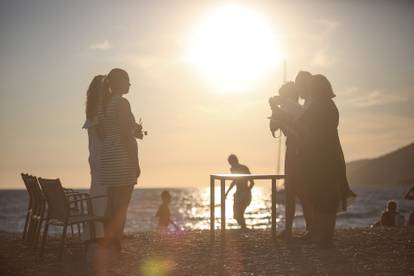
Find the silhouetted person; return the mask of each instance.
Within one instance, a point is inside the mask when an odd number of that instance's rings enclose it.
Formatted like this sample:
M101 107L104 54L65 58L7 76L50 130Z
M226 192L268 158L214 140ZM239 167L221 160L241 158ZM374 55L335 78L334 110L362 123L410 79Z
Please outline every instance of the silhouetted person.
M99 115L102 111L103 106L103 87L104 75L97 75L92 80L87 91L86 108L86 119L83 128L87 130L88 134L88 139L89 161L91 180L89 193L93 197L107 195L107 187L102 185L101 155L103 144L103 131L102 122ZM104 224L101 222L95 222L94 227L96 240L92 240L90 233L89 224L85 225L82 235L82 239L89 240L85 262L87 275L99 275L104 273L105 269L104 265L107 261L106 256L111 252L104 247ZM91 199L95 216L105 216L107 205L107 198L103 197Z
M158 224L161 230L167 230L169 225L173 225L178 230L178 226L172 221L169 208L169 205L171 201L171 196L169 192L168 191L164 191L161 193L161 197L162 203L159 208L155 216L158 217Z
M107 187L102 185L101 180L101 154L103 142L103 130L99 118L99 113L102 112L102 87L105 76L103 75L99 75L94 77L87 90L86 111L85 109L86 119L83 128L88 131L88 141L90 174L91 176L90 192L91 196L102 196L107 194ZM103 216L105 215L107 204L107 200L104 198L97 198L92 200L94 215ZM104 230L103 223L97 222L95 225L95 236L98 240L104 237ZM89 224L87 224L83 233L83 239L90 239Z
M292 227L295 214L296 200L297 196L301 201L306 225L308 231L311 227L307 221L308 213L306 207L308 207L306 195L304 191L303 182L300 176L301 175L299 149L297 134L294 129L289 129L289 125L294 125L296 120L300 117L303 110L298 102L299 98L299 94L295 84L292 82L288 82L279 89L279 97L272 97L269 101L273 110L271 121L271 131L275 131L280 127L286 137L285 170L286 177L285 182L286 199L285 202L285 228L279 236L289 240L292 235ZM280 108L284 115L286 120L291 122L281 122L277 114L276 108Z
M404 224L404 220L397 210L397 204L395 201L391 200L392 201L388 201L386 211L384 212L383 213L381 217L381 222L380 220L382 226L403 226Z
M227 196L231 189L236 185L236 191L234 195L234 202L233 209L234 217L242 229L246 229L246 225L244 215L246 209L250 203L252 198L251 191L254 185L254 181L252 180L239 179L233 181L225 194L227 198ZM230 171L234 174L250 174L250 171L248 167L239 163L237 156L232 154L228 157L228 161L231 166ZM250 185L247 185L249 181Z
M123 234L128 206L134 186L140 173L140 169L138 159L138 150L136 138L142 138L137 131L139 128L132 113L128 100L122 96L128 93L130 85L129 77L126 71L117 68L110 71L105 79L103 87L103 111L101 115L101 119L104 133L103 146L101 157L102 179L101 178L102 185L106 186L108 190L108 197L107 220L105 224L105 242L107 247L118 253L121 249L121 241Z
M324 248L328 248L332 246L336 220L336 213L341 210L345 210L347 205L347 199L356 196L349 188L346 176L346 167L337 129L339 121L339 112L332 98L335 97L330 83L324 75L313 75L310 81L310 89L306 92L308 104L303 115L299 118L299 123L302 129L301 156L303 163L304 176L306 180L308 189L307 190L313 210L314 217L312 225L312 232L319 245Z

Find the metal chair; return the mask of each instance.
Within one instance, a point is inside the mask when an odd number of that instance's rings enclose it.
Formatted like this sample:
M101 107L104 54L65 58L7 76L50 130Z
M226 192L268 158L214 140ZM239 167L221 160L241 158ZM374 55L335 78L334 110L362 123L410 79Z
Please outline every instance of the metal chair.
M62 226L63 228L59 249L58 258L62 259L64 251L67 231L67 227L75 224L88 223L91 230L91 236L95 237L94 228L94 222L100 221L104 221L105 217L95 216L94 217L92 204L91 200L98 197L92 197L85 193L77 193L78 198L71 197L66 194L64 188L63 188L59 179L49 179L37 178L47 202L48 208L43 234L41 245L40 254L41 258L43 256L46 243L49 225L53 225ZM86 212L73 212L73 204L78 204L79 202L82 206L86 203Z
M39 184L37 178L33 176L31 176L30 180L30 184L32 187L32 189L35 201L35 206L34 211L32 215L33 226L33 230L31 242L32 246L36 249L38 242L41 230L42 224L45 221L47 212L47 203Z
M32 237L34 222L33 219L33 214L35 213L36 205L36 200L33 189L33 181L35 178L29 174L21 173L21 176L27 190L29 197L28 207L26 213L26 217L23 232L22 239L25 241L30 241Z

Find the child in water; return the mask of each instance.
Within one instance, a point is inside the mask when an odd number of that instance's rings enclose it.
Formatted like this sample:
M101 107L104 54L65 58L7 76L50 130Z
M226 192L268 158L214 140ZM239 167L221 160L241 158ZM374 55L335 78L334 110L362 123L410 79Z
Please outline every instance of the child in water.
M174 226L176 230L179 230L179 228L171 219L169 207L169 205L171 201L171 196L169 192L164 190L161 194L162 203L159 208L155 216L158 217L158 221L159 227L162 230L167 230L170 224Z
M399 227L404 225L404 221L405 219L397 210L398 207L396 202L392 200L391 200L387 202L386 210L383 213L381 217L380 221L373 225L374 227L379 226L395 226Z

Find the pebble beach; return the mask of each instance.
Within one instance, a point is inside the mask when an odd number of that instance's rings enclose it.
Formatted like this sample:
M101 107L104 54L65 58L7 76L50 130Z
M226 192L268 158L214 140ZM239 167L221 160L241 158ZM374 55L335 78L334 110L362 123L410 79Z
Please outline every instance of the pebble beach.
M338 229L335 238L335 248L327 250L318 249L312 242L295 239L289 242L281 240L272 242L270 230L252 230L248 231L228 230L224 243L218 231L213 245L210 241L209 231L184 231L165 234L154 232L145 232L126 235L124 241L124 248L118 260L112 267L110 275L219 275L414 275L414 228L361 228L357 229ZM84 260L85 252L82 246L68 246L63 262L57 259L53 238L44 258L40 259L28 245L21 241L21 235L14 233L0 232L0 275L84 275L85 264Z

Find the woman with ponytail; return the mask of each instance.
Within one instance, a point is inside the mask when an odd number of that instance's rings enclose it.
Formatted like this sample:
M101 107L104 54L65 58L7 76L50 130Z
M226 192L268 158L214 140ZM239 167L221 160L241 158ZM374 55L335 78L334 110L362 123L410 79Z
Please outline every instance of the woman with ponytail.
M88 132L89 161L91 178L90 192L91 196L101 196L106 195L106 187L101 185L101 153L103 141L103 133L99 118L102 111L102 88L104 77L103 75L97 75L92 80L87 91L86 108L86 120L83 126ZM92 199L92 202L94 211L94 215L103 216L105 215L107 201L105 197ZM97 239L102 239L104 236L104 227L103 223L97 222L95 224L95 235ZM91 239L88 226L86 227L83 236L83 240L89 240Z
M129 81L129 77L126 71L117 68L110 71L103 83L103 110L102 115L103 139L103 143L101 159L102 179L102 185L107 187L108 197L108 202L106 215L107 219L105 225L105 246L118 252L121 250L121 240L123 233L126 218L126 214L132 192L140 172L138 157L138 150L136 138L142 138L140 130L142 129L136 122L128 101L122 96L128 93L130 85Z

